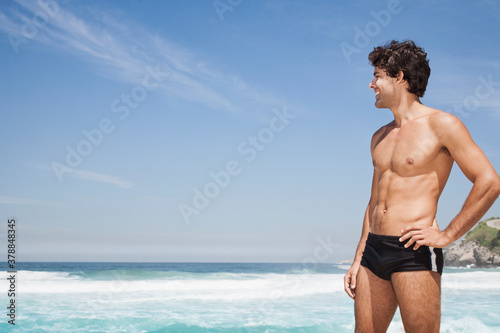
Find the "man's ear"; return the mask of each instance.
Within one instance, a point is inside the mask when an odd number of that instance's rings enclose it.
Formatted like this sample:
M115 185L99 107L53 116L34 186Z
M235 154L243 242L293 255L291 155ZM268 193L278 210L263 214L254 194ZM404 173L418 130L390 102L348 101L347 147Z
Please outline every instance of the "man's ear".
M403 71L400 70L399 73L398 73L396 78L398 83L407 81L404 79L404 75Z

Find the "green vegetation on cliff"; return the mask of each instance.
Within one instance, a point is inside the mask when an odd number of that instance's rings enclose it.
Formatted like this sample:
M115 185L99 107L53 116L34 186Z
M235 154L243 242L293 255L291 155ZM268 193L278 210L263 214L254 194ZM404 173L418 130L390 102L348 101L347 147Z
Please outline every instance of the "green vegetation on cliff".
M500 229L494 228L487 225L487 221L500 219L497 217L493 217L486 220L482 221L477 224L475 228L468 232L465 237L465 243L474 242L478 242L482 246L486 247L493 253L500 254Z

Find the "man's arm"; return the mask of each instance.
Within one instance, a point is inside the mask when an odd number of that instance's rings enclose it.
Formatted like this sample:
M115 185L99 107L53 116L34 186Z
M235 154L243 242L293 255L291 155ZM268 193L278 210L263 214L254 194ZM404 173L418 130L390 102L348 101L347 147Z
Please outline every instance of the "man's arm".
M378 202L378 185L379 179L377 170L375 168L374 170L372 179L371 194L368 206L365 211L361 236L360 240L357 247L355 257L352 265L344 277L344 288L347 293L353 300L355 296L356 280L366 242L371 226L371 220L375 208ZM373 159L373 152L377 143L385 132L387 126L382 126L372 137L370 151Z
M378 177L377 172L375 169L374 172L372 182L371 197L367 208L365 212L360 240L357 247L355 257L352 265L344 277L344 288L347 293L353 300L355 296L356 280L358 271L361 263L362 255L364 250L367 237L370 230L370 223L373 212L378 200Z
M436 225L429 227L410 226L402 230L401 242L408 239L407 247L415 243L414 250L423 245L440 248L446 247L461 237L473 227L489 209L500 194L500 178L483 152L474 142L464 124L456 117L450 114L444 114L436 119L435 130L438 136L464 174L473 184L472 188L459 214L453 219L445 230L441 232Z

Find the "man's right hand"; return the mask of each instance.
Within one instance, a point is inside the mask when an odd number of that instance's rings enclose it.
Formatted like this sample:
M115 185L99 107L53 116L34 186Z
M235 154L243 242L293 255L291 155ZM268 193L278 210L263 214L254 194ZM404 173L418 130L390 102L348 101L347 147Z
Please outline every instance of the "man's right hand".
M353 299L355 298L356 279L360 264L359 262L354 262L344 277L344 289L349 296Z

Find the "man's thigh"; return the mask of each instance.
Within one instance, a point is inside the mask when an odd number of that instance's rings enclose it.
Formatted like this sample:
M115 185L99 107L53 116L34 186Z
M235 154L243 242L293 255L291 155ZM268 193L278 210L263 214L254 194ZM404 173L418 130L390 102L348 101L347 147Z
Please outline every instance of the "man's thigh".
M381 279L374 274L368 269L361 265L357 277L355 296L355 309L356 331L365 333L374 332L386 332L397 308L396 298L390 281Z
M406 333L426 332L425 333L439 332L441 312L441 277L438 273L430 271L416 271L412 272L400 272L392 274L391 278L392 284L400 309L401 315Z

